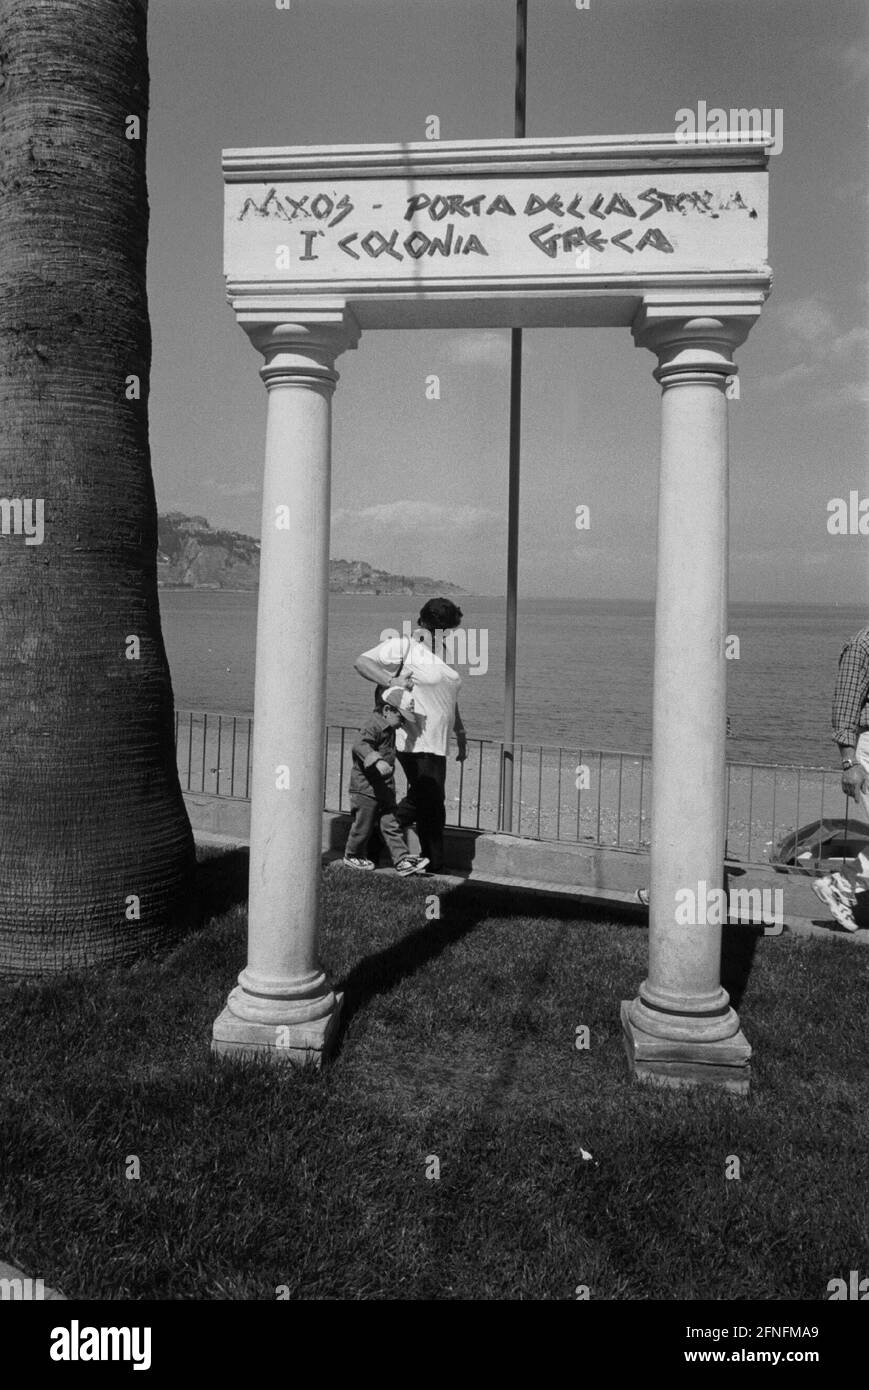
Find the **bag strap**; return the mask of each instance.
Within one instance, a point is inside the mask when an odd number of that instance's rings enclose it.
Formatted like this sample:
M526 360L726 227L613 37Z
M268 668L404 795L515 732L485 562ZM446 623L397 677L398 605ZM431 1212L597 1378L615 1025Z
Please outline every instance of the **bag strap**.
M407 649L402 657L394 677L394 681L397 683L404 667L410 652L411 638L407 638Z

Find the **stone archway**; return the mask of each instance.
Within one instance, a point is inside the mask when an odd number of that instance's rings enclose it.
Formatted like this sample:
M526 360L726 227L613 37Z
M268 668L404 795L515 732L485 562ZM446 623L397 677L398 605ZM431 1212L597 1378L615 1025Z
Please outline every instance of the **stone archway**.
M318 964L316 934L319 889L328 588L331 420L336 358L370 329L404 327L624 327L656 355L662 399L653 714L653 773L649 969L635 1000L622 1003L622 1023L632 1071L672 1085L708 1080L745 1092L751 1051L720 982L721 922L705 911L706 888L722 884L725 843L725 661L728 542L727 380L737 371L732 357L761 311L772 280L767 258L768 137L688 144L671 134L581 139L527 140L229 151L224 155L226 292L239 322L262 357L268 403L254 715L248 962L214 1027L214 1049L223 1053L262 1051L280 1061L324 1055L341 1007ZM700 920L686 924L675 908L688 888L705 901Z

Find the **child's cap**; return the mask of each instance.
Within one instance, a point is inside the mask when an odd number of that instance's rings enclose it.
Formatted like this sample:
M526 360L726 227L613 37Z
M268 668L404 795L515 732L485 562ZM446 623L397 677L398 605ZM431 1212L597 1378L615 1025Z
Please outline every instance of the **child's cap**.
M410 691L401 686L393 686L383 691L382 700L384 707L389 707L400 713L405 724L412 729L417 728L417 720L414 707L413 697Z

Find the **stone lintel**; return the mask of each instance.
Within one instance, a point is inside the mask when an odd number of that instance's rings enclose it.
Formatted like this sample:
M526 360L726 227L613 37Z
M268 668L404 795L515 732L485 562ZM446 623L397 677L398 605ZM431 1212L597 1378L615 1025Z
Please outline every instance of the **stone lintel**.
M774 138L765 132L736 132L714 140L686 140L675 131L570 137L543 137L451 141L443 140L385 144L231 148L221 151L224 182L280 182L299 177L324 180L378 178L395 176L412 179L467 172L478 177L528 172L572 175L599 171L644 172L653 169L693 172L699 170L738 169L767 170Z
M414 144L229 150L224 153L224 274L232 303L266 297L344 298L363 328L436 328L622 326L631 322L644 295L740 291L767 293L770 276L767 239L769 136L686 142L675 133L614 137L448 142L435 139Z

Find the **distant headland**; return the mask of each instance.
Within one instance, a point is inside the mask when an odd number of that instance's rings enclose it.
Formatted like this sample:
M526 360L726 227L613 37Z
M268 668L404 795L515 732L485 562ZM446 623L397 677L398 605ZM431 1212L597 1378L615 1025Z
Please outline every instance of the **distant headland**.
M213 529L204 517L170 512L158 516L158 585L165 588L255 590L258 586L260 541L232 530ZM395 575L358 560L331 559L329 592L366 595L439 595L462 594L466 591L448 581L422 576Z

